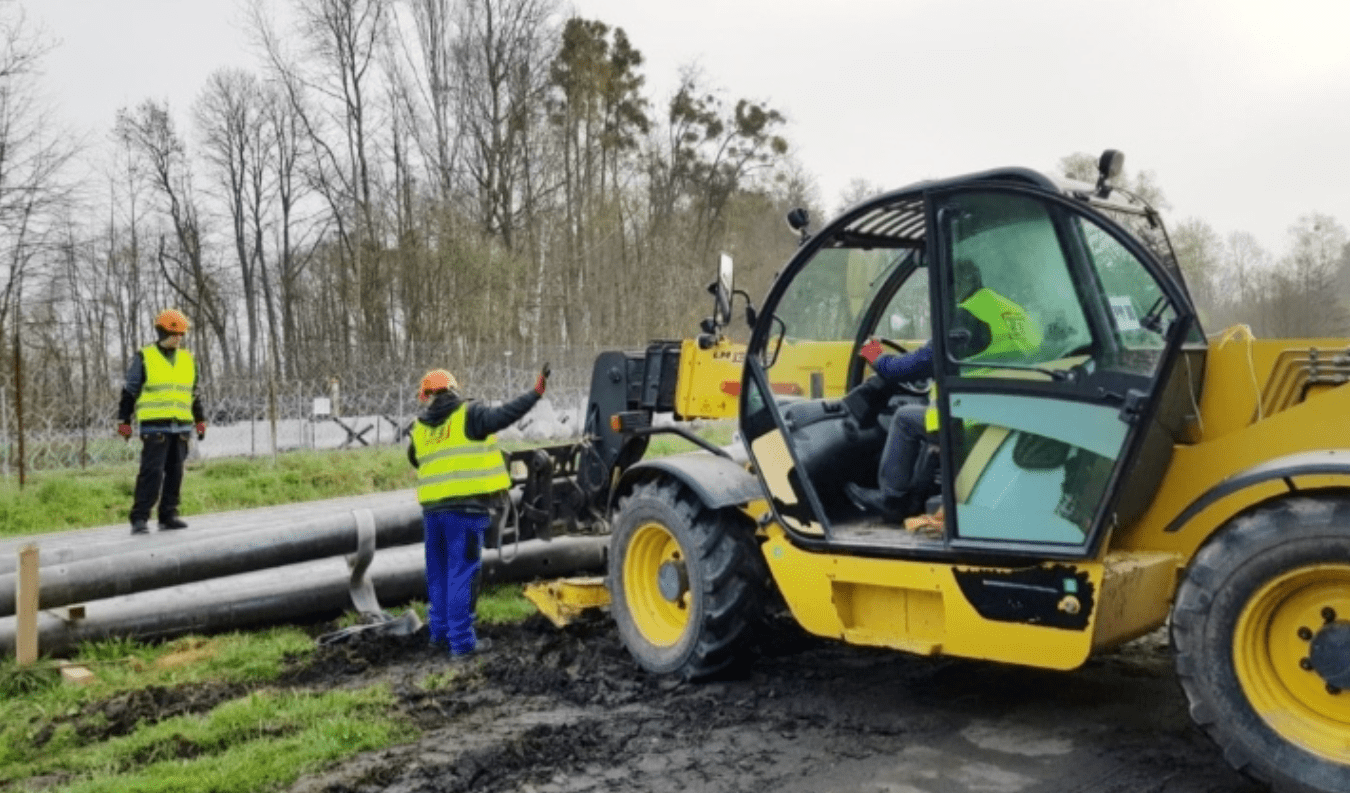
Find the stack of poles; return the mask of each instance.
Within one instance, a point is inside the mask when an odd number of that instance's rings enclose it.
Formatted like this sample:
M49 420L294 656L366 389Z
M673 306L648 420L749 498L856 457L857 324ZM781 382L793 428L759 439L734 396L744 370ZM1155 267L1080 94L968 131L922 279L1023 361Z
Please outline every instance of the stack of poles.
M358 511L368 509L374 525L375 553L363 575L371 582L382 608L426 598L422 516L412 490L395 493L201 516L186 530L131 536L125 528L75 531L0 542L0 652L14 654L20 638L18 607L24 591L17 564L23 546L38 546L37 582L26 584L36 595L36 639L43 655L63 654L83 643L119 636L152 641L192 633L206 633L330 619L353 608L351 562L359 544ZM561 537L550 540L530 540L483 552L484 583L521 582L604 571L607 537Z

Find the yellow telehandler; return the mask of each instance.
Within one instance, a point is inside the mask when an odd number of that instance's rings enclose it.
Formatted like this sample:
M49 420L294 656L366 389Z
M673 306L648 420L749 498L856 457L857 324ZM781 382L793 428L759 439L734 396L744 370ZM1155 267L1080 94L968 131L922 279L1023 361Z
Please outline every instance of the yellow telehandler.
M752 662L755 634L782 604L808 632L854 644L1071 671L1097 653L1169 624L1178 676L1193 717L1235 767L1280 789L1350 793L1350 391L1350 339L1256 339L1243 327L1206 337L1158 216L1147 204L1110 184L1123 158L1112 150L1102 155L1096 184L1069 182L1018 167L920 183L858 203L812 234L799 211L789 217L803 240L757 310L746 302L752 330L734 390L725 374L678 365L638 368L649 356L634 355L630 380L598 360L594 376L620 384L628 397L592 404L589 434L606 456L594 514L611 536L605 589L621 638L638 664L651 672L700 680ZM849 486L873 488L890 419L907 405L933 405L940 420L920 455L927 489L916 513L902 520L868 513L845 494ZM646 437L680 426L656 427L642 393L690 394L675 416L702 415L700 396L734 391L739 445L642 460ZM973 350L954 282L957 263L978 268L983 284L1022 308L1038 344L994 355ZM874 336L901 351L931 343L934 379L893 391L870 375L858 351ZM730 262L723 262L711 331L731 322L734 290Z

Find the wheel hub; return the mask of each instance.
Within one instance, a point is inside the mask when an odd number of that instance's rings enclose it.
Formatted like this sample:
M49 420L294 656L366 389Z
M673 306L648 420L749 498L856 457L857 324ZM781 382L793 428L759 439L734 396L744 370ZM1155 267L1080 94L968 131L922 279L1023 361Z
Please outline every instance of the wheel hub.
M658 570L657 581L658 589L662 597L669 602L678 603L688 590L688 576L685 567L682 563L674 561L664 561Z
M1327 685L1336 689L1350 689L1350 622L1338 621L1325 624L1317 633L1311 644L1309 659L1313 671L1323 678Z

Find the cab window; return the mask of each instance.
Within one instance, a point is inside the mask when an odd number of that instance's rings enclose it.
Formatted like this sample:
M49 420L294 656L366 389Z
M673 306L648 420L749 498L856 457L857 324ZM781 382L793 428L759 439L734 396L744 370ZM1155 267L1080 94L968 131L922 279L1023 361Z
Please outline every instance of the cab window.
M1011 195L969 195L956 200L947 210L951 265L944 309L951 342L950 355L958 361L975 363L1002 362L1031 365L1054 361L1091 347L1092 336L1064 250L1047 208L1038 201Z
M943 303L947 360L956 363L942 383L948 400L954 469L949 483L956 511L956 538L981 542L1050 544L1080 546L1086 545L1129 432L1115 400L1084 398L1078 380L1103 367L1139 375L1153 371L1164 347L1146 315L1162 293L1141 264L1102 229L1041 200L1013 193L993 192L952 196L942 210L949 265Z
M914 270L891 298L878 318L877 325L871 335L897 340L906 343L907 348L913 349L927 342L932 335L928 270L921 266Z

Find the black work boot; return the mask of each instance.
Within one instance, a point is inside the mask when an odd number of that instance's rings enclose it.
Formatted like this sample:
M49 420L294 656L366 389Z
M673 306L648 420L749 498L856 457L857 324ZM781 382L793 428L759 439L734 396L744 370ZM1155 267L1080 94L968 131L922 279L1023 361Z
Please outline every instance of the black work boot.
M146 534L149 532L147 521L143 520L133 520L131 523L131 534L134 535Z
M183 529L188 527L188 524L176 516L165 518L161 518L158 525L161 531Z
M851 481L845 484L845 492L854 505L864 512L879 515L888 521L897 522L902 521L906 516L904 507L906 499L886 496L880 489L864 488Z

